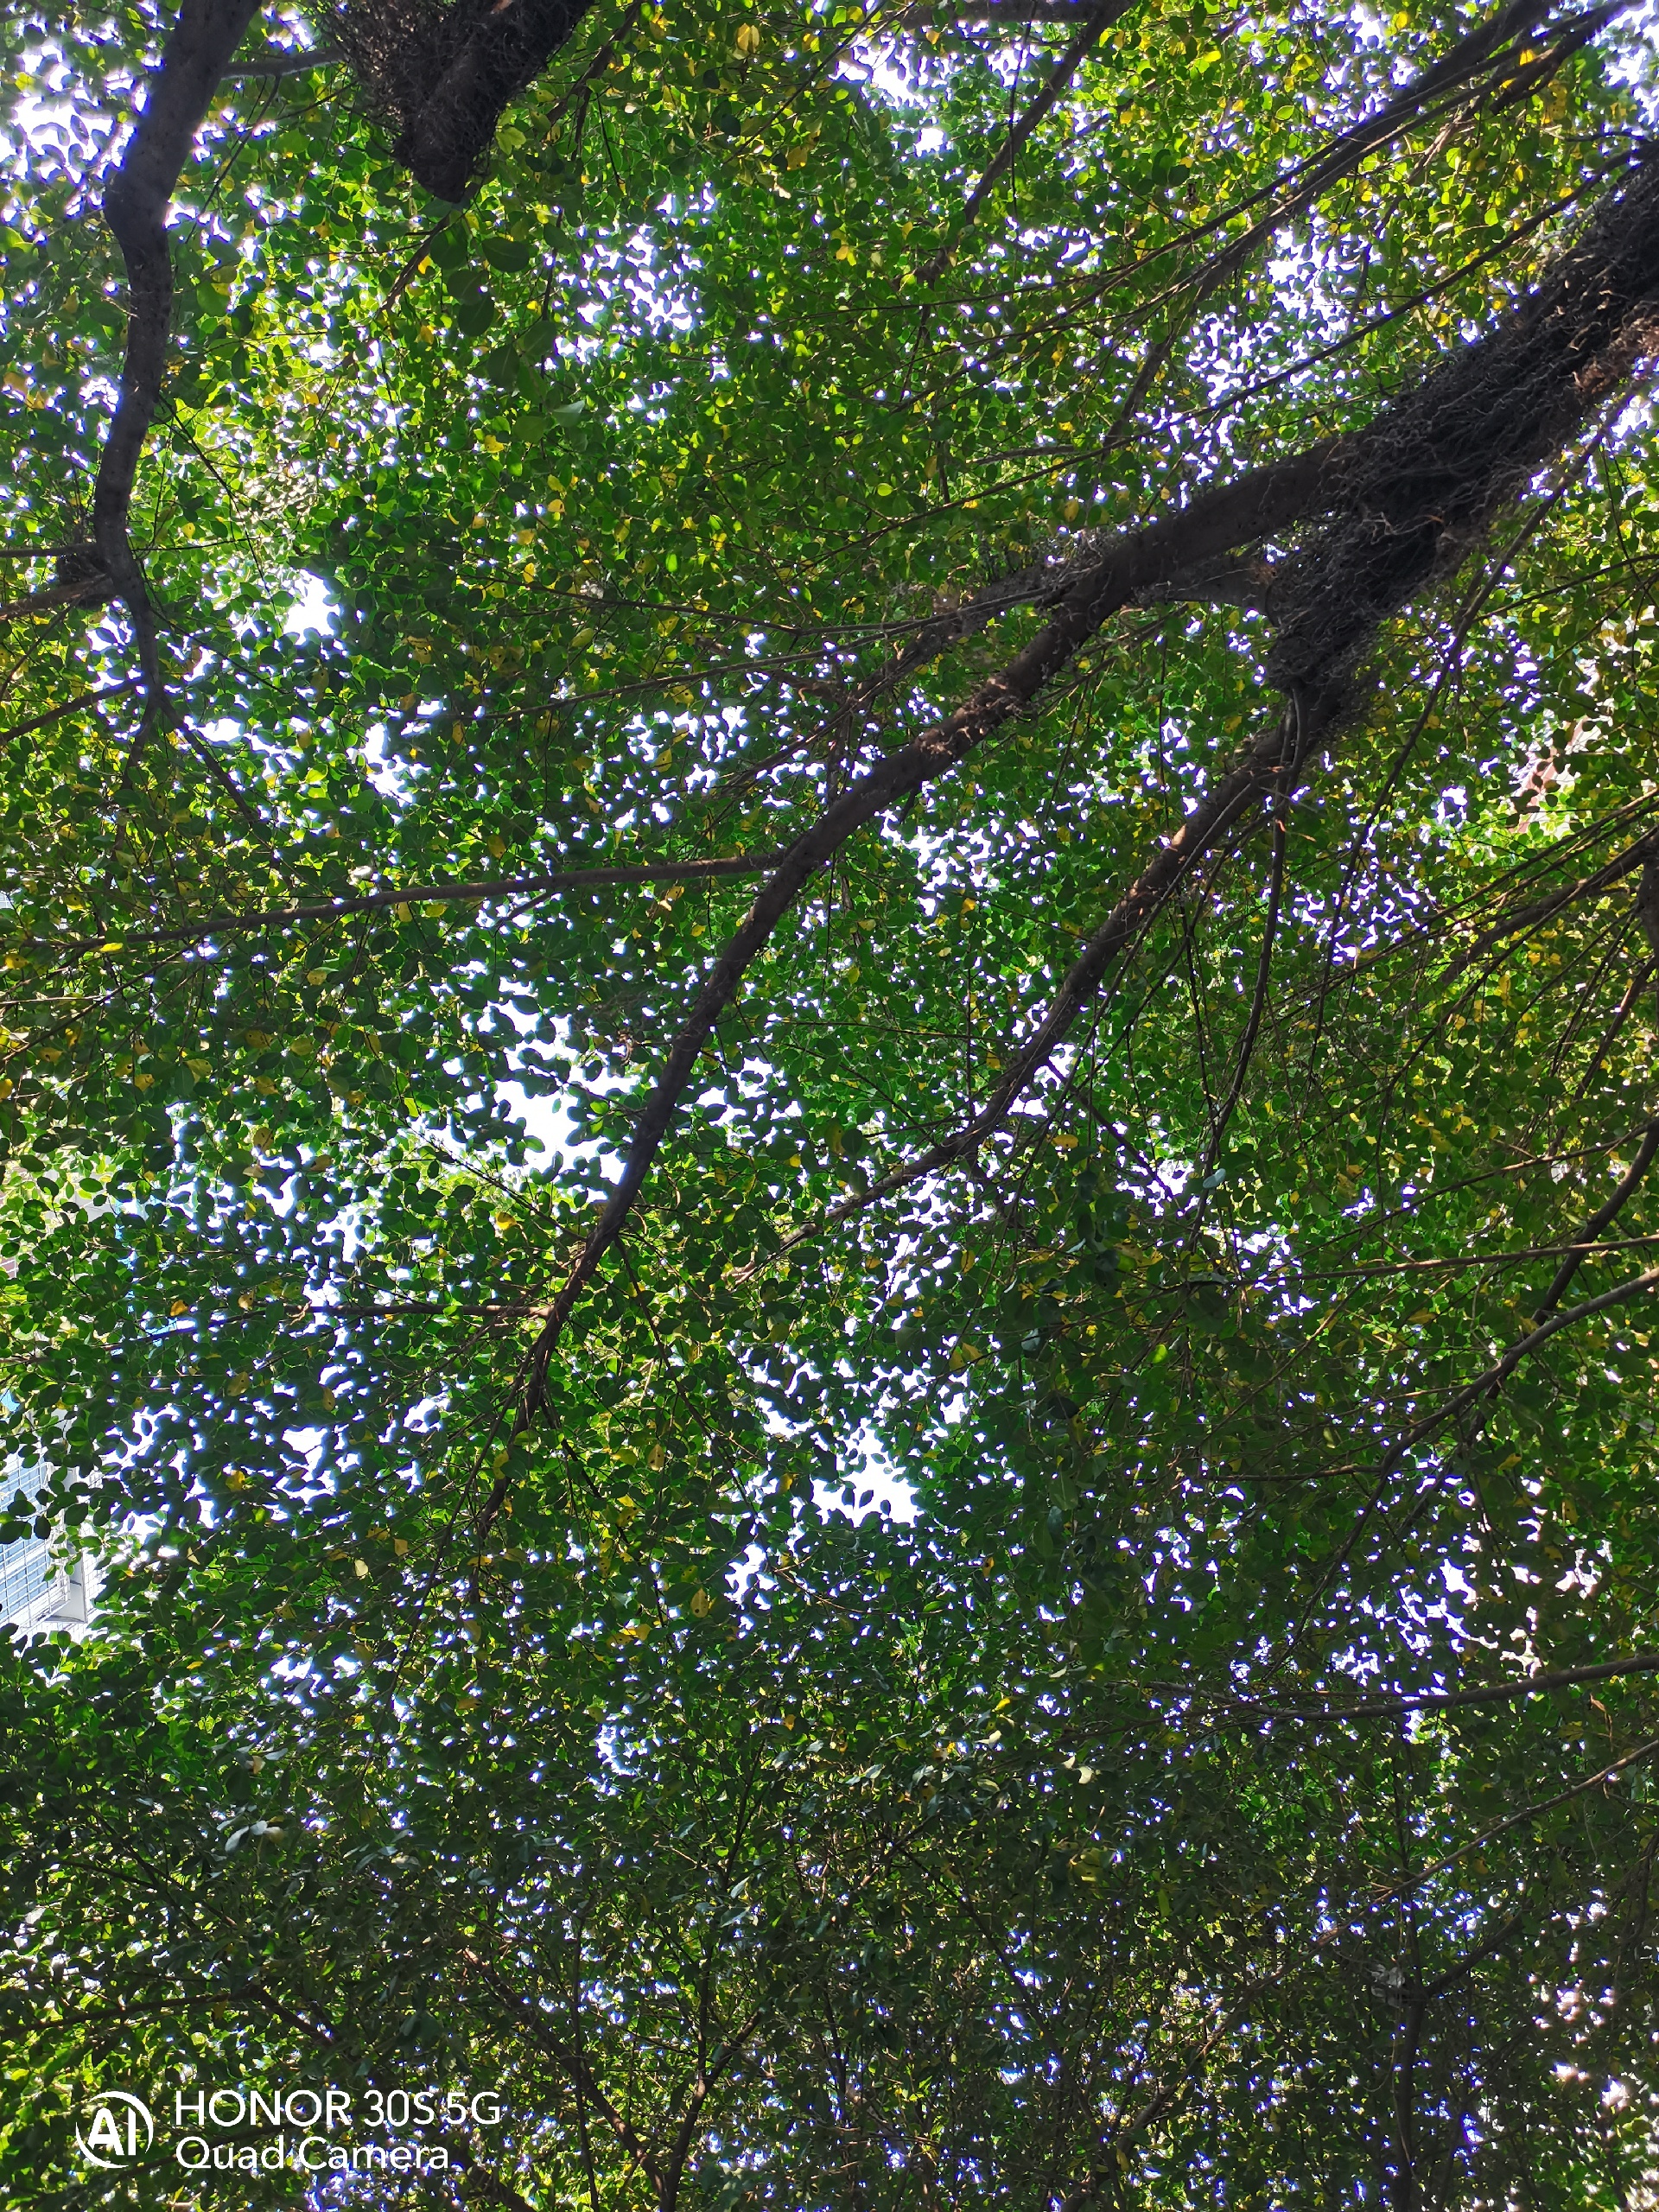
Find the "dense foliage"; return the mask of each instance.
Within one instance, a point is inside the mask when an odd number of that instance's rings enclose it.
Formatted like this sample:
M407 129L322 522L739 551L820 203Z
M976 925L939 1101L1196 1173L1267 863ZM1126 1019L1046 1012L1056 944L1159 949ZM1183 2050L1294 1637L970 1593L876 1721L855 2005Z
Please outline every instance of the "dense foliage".
M931 5L346 5L308 19L231 0L14 9L3 41L0 1240L7 1541L35 1529L99 1551L109 1579L92 1632L15 1638L0 1669L4 2192L17 2205L390 2203L665 2212L1064 2212L1192 2206L1634 2207L1658 2201L1659 1485L1652 1407L1659 938L1659 464L1643 378L1659 327L1659 219L1641 26L1612 6L1315 10L1300 0ZM491 2089L505 2117L439 2123L447 2173L101 2171L73 2141L88 2088L183 2083Z

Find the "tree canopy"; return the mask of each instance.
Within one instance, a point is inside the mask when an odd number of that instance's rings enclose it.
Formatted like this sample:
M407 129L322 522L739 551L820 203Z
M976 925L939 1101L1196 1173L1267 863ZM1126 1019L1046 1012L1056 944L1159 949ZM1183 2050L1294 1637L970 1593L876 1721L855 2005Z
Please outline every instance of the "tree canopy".
M8 1466L0 1530L95 1551L107 1581L91 1631L14 1637L0 1668L4 2189L20 2206L393 2203L621 2212L1147 2212L1183 2207L1637 2208L1659 2189L1659 1532L1651 1295L1659 1286L1659 465L1645 378L1659 345L1659 177L1644 22L1611 0L1317 10L1304 0L779 0L736 14L698 0L343 0L302 13L237 0L22 2L2 25L0 491L0 1347ZM437 2093L426 2171L91 2166L73 2133L88 2091L277 2084Z

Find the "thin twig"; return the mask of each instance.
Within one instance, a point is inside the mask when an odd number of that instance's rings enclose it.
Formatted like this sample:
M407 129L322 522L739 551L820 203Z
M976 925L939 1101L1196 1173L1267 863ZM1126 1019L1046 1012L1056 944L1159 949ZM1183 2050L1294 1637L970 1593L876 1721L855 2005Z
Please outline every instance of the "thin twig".
M192 941L265 929L274 929L398 906L443 903L480 904L500 899L523 901L569 890L652 882L690 881L764 874L779 864L779 853L766 852L723 858L641 863L555 872L538 876L394 887L371 893L239 915L224 914L121 940L123 947ZM63 940L67 950L80 951L107 938Z

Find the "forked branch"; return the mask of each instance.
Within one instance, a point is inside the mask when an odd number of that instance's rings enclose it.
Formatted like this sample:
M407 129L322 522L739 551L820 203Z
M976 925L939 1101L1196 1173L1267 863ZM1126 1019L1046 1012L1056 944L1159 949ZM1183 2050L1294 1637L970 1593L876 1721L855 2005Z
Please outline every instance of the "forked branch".
M545 1402L548 1363L574 1306L631 1212L716 1021L805 885L867 823L947 772L1027 706L1135 595L1233 550L1335 511L1334 520L1278 569L1274 595L1281 633L1270 671L1280 688L1301 701L1303 737L1330 734L1338 722L1351 669L1388 617L1480 537L1499 510L1629 372L1659 325L1659 154L1650 154L1606 200L1529 300L1481 340L1461 348L1357 436L1325 443L1195 496L1183 510L1099 548L1040 632L953 715L869 767L791 847L713 965L641 1109L620 1179L525 1360L519 1424L533 1419ZM1259 804L1287 766L1284 731L1276 728L1199 805L1101 925L985 1109L950 1143L952 1159L973 1150L1050 1058L1105 971L1217 838ZM505 1477L483 1510L487 1528L505 1493Z

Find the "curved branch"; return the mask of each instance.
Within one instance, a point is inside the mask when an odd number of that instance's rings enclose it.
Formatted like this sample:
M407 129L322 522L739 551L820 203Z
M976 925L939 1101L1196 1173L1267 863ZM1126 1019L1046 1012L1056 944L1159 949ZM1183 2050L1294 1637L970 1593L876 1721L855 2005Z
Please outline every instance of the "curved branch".
M118 404L99 459L92 499L92 543L112 593L123 599L133 620L150 716L160 711L162 687L154 617L143 574L128 537L128 524L138 461L158 404L168 359L174 286L166 226L171 194L232 54L257 10L257 0L184 0L125 152L104 194L103 213L124 256L128 283L129 325Z
M802 890L862 826L948 772L1027 706L1133 596L1236 549L1337 508L1338 518L1280 569L1282 632L1268 672L1300 706L1302 744L1332 728L1343 710L1350 671L1384 621L1443 567L1464 556L1504 502L1605 398L1659 330L1659 150L1606 200L1533 294L1484 337L1459 349L1357 436L1331 441L1195 495L1185 509L1099 548L1036 637L949 718L868 768L792 846L716 959L644 1103L620 1179L524 1360L519 1427L544 1407L548 1364L574 1306L630 1214L718 1019ZM1287 731L1277 727L1192 812L1096 931L988 1106L926 1160L945 1165L977 1147L1049 1058L1103 976L1220 836L1256 806L1287 765ZM509 1484L504 1474L483 1509L481 1529L491 1525ZM931 1169L919 1162L899 1173L906 1181Z
M1019 655L982 683L955 715L870 767L797 840L717 958L641 1110L620 1178L528 1357L524 1419L541 1408L548 1361L575 1302L627 1217L718 1018L736 995L747 969L805 887L861 828L950 770L1023 709L1135 593L1334 500L1350 448L1331 440L1230 484L1199 493L1179 512L1109 543L1076 578L1057 613Z

